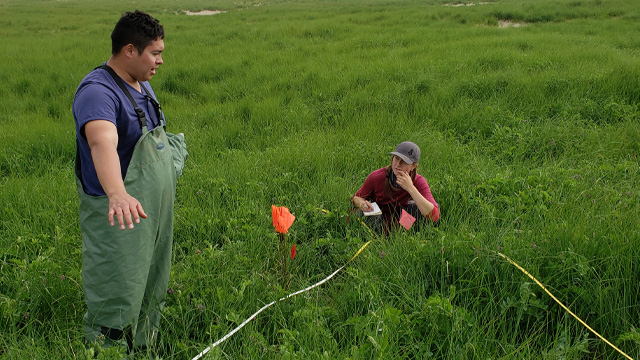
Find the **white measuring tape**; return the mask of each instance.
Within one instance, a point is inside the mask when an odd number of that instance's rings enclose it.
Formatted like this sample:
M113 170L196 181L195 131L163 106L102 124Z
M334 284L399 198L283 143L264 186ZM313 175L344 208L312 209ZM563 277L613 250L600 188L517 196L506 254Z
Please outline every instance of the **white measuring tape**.
M198 360L213 348L214 348L237 332L256 317L257 315L277 302L282 301L321 285L329 280L358 256L371 242L371 240L362 246L350 260L327 277L324 279L308 287L290 294L266 305L261 308L242 323L226 335L208 347L191 360ZM611 347L628 359L633 360L631 357L618 348L597 332L590 327L581 319L570 310L561 302L539 281L518 264L505 255L499 252L496 253L517 268L530 278L539 286L554 300L566 311L580 322L584 326ZM368 228L363 222L362 224L368 229Z
M290 294L266 305L261 308L238 326L226 335L205 349L191 360L198 360L213 348L214 348L237 332L256 317L257 315L277 302L285 300L294 296L312 289L316 287L321 285L331 279L331 278L345 267L363 251L371 242L371 240L362 246L358 251L348 262L324 279L308 287Z

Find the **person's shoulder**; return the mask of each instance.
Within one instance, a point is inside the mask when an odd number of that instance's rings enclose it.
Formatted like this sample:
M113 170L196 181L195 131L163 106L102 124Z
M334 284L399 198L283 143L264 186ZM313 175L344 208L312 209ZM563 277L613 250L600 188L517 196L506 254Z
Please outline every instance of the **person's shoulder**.
M81 82L79 87L90 85L100 85L105 86L110 88L117 84L115 82L111 76L105 69L95 68L86 75Z
M382 168L375 170L368 175L366 181L370 183L378 183L386 178L387 174L386 173L386 168Z
M102 69L95 69L85 76L79 85L76 92L76 98L83 95L83 93L89 93L93 96L100 93L107 94L114 94L115 90L113 79L111 77L108 72Z
M100 69L95 69L85 76L76 91L73 102L73 109L74 115L80 119L89 118L95 118L97 113L100 113L99 118L112 119L108 115L118 112L125 99L118 94L119 89L107 71ZM107 113L101 112L106 110Z
M377 169L370 173L369 177L378 179L379 178L386 178L386 168L382 167L384 168Z
M415 179L414 180L414 184L417 185L422 185L428 187L428 184L425 178L421 175L416 173Z
M95 68L86 75L83 79L81 83L105 83L106 81L112 77L110 75L106 70L98 68Z

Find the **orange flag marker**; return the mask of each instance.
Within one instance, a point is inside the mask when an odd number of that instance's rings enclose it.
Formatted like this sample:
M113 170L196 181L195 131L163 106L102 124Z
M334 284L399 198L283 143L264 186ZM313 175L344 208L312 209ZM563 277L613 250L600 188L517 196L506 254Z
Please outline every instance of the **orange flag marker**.
M284 207L277 207L274 205L272 205L272 212L273 224L275 228L276 232L283 234L287 233L289 228L295 220L295 216L290 213L288 208Z

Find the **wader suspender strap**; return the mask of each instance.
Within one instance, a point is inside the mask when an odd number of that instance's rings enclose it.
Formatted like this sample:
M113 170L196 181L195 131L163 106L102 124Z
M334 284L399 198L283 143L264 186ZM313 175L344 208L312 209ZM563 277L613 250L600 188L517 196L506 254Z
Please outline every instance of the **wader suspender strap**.
M123 82L122 78L118 76L112 68L105 64L97 67L94 70L99 68L107 71L128 98L133 106L138 118L141 131L147 124L146 116L143 111L137 104ZM148 95L157 111L160 125L163 120L164 120L159 103L152 97L146 87L140 83L141 86ZM82 181L79 148L79 144L76 144L76 151L75 172L77 177Z
M118 76L112 68L105 64L96 68L100 68L106 70L112 77L128 98L133 106L138 117L141 130L146 124L146 117L142 109L138 107L137 103L136 103L131 94L127 89L121 77Z
M164 118L160 104L157 102L143 83L140 83L141 88L144 90L147 95L148 98L152 103L156 111L156 113L158 117L158 125L154 124L154 126L162 126L160 125L166 126L166 121ZM153 119L151 119L152 121L153 123Z

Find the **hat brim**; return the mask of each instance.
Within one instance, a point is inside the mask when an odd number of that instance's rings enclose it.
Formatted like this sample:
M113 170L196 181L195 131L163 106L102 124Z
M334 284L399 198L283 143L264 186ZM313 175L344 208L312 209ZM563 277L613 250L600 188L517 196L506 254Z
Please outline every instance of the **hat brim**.
M414 162L406 156L400 153L396 152L390 152L389 154L397 156L401 158L405 163L409 164L413 164Z

